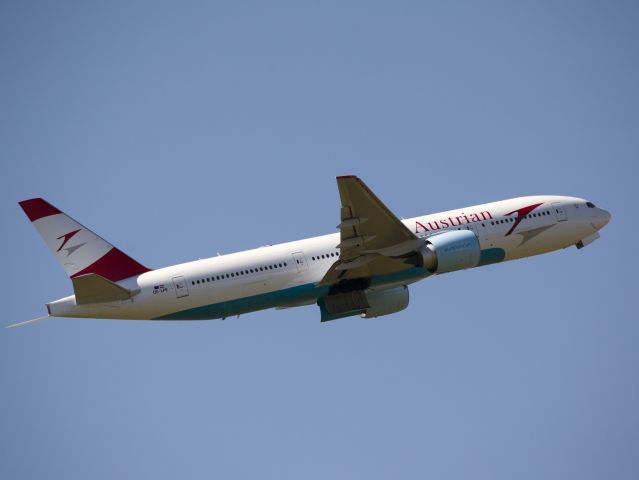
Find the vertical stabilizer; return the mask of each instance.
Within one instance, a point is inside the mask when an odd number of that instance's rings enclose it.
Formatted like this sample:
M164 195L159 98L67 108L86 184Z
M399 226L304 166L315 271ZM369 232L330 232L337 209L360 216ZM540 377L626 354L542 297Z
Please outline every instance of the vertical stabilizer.
M86 274L96 274L113 282L144 273L150 270L127 255L40 197L18 202L27 216L42 236L48 246L71 279Z

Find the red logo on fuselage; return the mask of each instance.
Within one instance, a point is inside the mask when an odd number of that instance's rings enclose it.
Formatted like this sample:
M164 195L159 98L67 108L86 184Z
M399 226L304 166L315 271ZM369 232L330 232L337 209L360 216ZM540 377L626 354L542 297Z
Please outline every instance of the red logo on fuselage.
M506 236L510 235L523 219L536 208L543 204L543 202L541 203L535 204L524 207L505 214L507 216L512 214L517 213L517 216L511 228L505 235Z

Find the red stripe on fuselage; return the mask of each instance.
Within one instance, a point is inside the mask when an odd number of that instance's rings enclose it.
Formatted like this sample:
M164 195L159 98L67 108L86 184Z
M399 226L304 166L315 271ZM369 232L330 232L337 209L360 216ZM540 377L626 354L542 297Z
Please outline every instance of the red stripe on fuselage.
M44 217L62 213L61 211L41 198L34 198L19 202L19 204L25 213L32 222Z
M121 251L114 247L98 260L81 271L71 275L71 278L86 274L92 273L97 274L109 280L114 282L137 275L151 271L152 270L142 265Z

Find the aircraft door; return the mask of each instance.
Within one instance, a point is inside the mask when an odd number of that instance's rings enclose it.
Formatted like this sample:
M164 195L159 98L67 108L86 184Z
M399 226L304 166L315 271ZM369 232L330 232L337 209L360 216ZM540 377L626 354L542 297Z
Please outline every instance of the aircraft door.
M567 216L565 210L561 204L561 202L555 202L551 204L557 218L558 222L566 221L567 220Z
M292 254L293 260L296 266L298 273L300 273L304 272L308 270L308 264L307 264L305 256L303 252L296 252Z
M177 276L172 279L174 285L177 298L185 297L189 295L187 283L183 276Z

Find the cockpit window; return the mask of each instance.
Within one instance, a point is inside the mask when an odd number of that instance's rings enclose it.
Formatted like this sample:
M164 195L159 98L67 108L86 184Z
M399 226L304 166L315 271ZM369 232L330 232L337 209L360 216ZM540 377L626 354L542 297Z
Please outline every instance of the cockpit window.
M590 208L595 208L595 205L591 202L586 202L587 207Z

